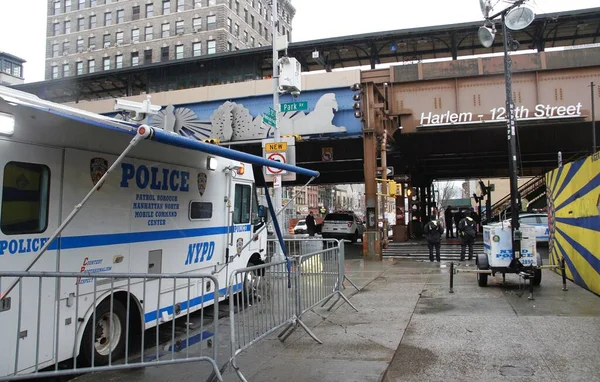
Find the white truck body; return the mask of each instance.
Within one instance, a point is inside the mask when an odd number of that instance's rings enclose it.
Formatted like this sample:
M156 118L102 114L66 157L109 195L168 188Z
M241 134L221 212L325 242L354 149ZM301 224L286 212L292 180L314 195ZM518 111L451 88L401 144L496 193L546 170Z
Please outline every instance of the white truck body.
M207 164L209 154L170 146L151 141L142 141L130 153L37 262L30 271L113 273L142 273L213 274L218 278L221 294L214 291L213 296L223 299L230 273L247 265L249 257L254 253L265 254L267 231L263 230L257 239L253 236L258 226L252 166L234 160L217 157L217 169L209 170ZM15 127L11 135L0 135L0 271L24 271L51 235L128 145L133 136L116 131L123 122L57 105L61 113L52 112L47 103L32 100L33 107L27 107L27 97L21 94L13 100L14 91L0 87L0 112L14 115ZM83 277L77 282L66 278L59 284L53 279L43 279L42 297L38 299L38 280L21 279L23 308L19 330L17 316L18 286L7 296L13 300L12 309L0 311L0 327L4 356L0 358L0 377L13 373L15 365L15 340L18 332L27 333L20 341L17 370L21 373L31 372L35 365L35 339L38 303L42 312L38 369L71 358L95 306L90 279ZM159 292L157 280L147 283L143 308L143 325L147 329L173 319L172 283L163 283ZM212 285L197 285L188 302L187 287L177 294L178 302L186 301L192 311L214 304L213 300L201 302L198 297L211 290ZM68 297L77 291L80 296L78 306L79 317L75 317L75 304L67 304ZM131 293L138 301L144 299L139 283L131 285ZM98 283L97 298L104 299L110 286ZM231 255L240 254L225 267L226 248ZM230 166L244 167L243 174L224 170ZM0 287L1 294L12 280L3 277ZM127 286L115 282L114 289L123 290ZM97 127L100 122L116 129ZM157 302L161 293L170 297ZM55 338L60 338L57 355Z
M483 226L483 234L484 252L488 259L488 263L491 268L508 268L512 259L512 238L511 226L506 224L498 223ZM523 237L521 243L521 263L526 266L536 266L542 264L537 264L536 239L536 232L535 227L527 225L520 225Z

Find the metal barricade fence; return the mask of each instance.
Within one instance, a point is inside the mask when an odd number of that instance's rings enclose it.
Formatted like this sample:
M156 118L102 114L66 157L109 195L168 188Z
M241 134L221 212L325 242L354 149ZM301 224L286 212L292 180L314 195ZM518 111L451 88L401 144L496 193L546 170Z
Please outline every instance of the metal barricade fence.
M331 239L304 238L284 240L288 257L282 261L267 262L266 264L236 270L231 276L229 286L229 302L231 341L231 358L225 367L230 364L242 382L246 380L236 363L236 357L255 343L279 329L284 328L278 337L283 343L297 327L303 328L316 342L322 343L312 331L302 321L301 316L319 305L323 306L333 297L337 295L338 299L327 309L331 310L340 298L344 299L354 310L358 311L342 293L342 282L345 278L344 271L344 261L343 242ZM271 241L268 246L267 257L271 259L278 241Z
M0 379L9 381L43 377L52 377L124 369L197 362L207 362L207 376L212 372L216 380L223 381L217 365L218 345L218 314L214 314L213 323L205 324L204 307L214 304L214 310L218 313L218 301L224 290L220 292L217 278L209 275L185 274L160 274L33 272L0 272L0 289L12 281L20 280L12 292L2 300L0 312L0 331L5 354L0 361ZM194 328L190 323L191 318L199 325Z

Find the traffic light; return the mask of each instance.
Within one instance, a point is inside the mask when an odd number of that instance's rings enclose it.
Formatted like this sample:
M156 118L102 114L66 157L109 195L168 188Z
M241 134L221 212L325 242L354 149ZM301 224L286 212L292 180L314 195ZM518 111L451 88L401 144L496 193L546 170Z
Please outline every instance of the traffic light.
M388 187L388 193L389 197L395 197L397 192L397 183L393 180L389 182Z
M220 142L218 138L210 138L206 139L202 139L202 142L214 144L217 144L217 146Z
M353 104L354 114L355 117L362 120L362 119L364 115L362 109L362 103L360 102L362 99L362 86L360 83L356 83L352 85L350 89L355 92L356 92L352 97L352 98L354 102Z

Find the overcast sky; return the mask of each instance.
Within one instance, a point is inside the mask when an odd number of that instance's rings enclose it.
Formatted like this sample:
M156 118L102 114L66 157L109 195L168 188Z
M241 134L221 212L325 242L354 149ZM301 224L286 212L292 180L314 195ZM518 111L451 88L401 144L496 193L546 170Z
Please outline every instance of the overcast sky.
M369 0L365 2L357 0L291 0L297 12L293 22L293 41L300 41L380 31L456 23L482 19L478 0ZM44 74L47 0L0 0L0 51L5 51L23 58L27 61L24 71L26 82L43 81ZM562 12L568 13L568 10L594 7L599 6L599 0L531 0L530 4L534 7L537 13ZM507 4L500 0L492 0L492 4L498 3L497 9Z

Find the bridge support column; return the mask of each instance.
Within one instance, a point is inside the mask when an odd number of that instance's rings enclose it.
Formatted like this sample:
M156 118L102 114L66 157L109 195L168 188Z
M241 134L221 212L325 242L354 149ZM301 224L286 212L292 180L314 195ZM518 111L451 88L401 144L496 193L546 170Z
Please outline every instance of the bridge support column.
M363 138L364 152L364 167L365 189L366 223L366 231L363 238L363 256L369 259L378 260L382 260L380 238L378 226L378 217L379 213L378 209L377 190L376 176L377 162L377 137L374 131L365 130Z

